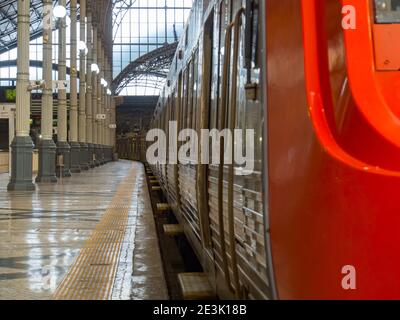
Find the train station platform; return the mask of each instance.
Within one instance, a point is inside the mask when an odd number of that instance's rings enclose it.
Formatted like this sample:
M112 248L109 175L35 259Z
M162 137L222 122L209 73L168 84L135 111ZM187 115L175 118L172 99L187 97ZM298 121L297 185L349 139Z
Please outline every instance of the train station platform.
M0 299L40 299L85 300L168 299L168 295L146 179L144 166L139 162L119 161L107 164L101 167L66 178L53 185L39 185L35 192L7 192L8 174L0 174Z

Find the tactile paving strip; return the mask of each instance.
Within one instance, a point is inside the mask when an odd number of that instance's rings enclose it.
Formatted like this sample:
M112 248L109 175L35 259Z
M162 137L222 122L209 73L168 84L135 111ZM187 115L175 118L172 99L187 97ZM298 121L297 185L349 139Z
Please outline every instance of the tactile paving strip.
M53 299L58 300L107 300L111 298L112 289L118 264L120 252L128 221L128 215L133 192L135 187L136 171L134 167L132 167L125 179L119 184L116 193L102 218L94 230L90 238L87 240L69 271L53 295Z

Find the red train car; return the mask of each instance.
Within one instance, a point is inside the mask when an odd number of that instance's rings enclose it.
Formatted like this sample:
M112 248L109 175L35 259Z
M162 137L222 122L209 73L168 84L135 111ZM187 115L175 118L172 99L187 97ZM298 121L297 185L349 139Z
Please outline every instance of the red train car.
M244 177L237 174L241 168L224 165L185 163L152 164L152 169L217 293L220 298L263 299L400 299L400 257L398 250L400 243L400 204L397 199L400 188L400 71L400 3L396 0L195 0L192 13L180 43L152 122L152 127L165 129L169 145L182 145L169 131L169 121L176 121L178 129L189 128L199 133L201 129L250 128L255 130L255 156L253 173Z
M265 146L269 178L264 181L268 197L272 256L277 297L284 299L400 299L400 257L398 250L400 243L400 204L397 199L400 188L400 157L399 86L400 73L399 56L399 3L395 1L342 0L265 1L266 84L267 102L266 106L268 139Z

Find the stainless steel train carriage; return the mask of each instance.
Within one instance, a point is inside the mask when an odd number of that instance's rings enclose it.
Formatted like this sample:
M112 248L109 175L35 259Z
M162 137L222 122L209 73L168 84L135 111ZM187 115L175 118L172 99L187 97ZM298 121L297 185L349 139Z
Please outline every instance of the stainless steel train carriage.
M185 232L220 298L244 298L267 299L272 297L272 292L266 242L266 226L263 205L262 181L263 177L262 157L263 107L264 95L261 76L262 47L261 34L261 9L259 1L233 1L195 1L184 35L179 44L166 85L162 92L152 123L152 128L164 129L168 133L169 121L177 121L178 129L194 129L200 135L200 129L254 129L256 138L254 171L251 175L241 176L234 174L240 168L222 163L216 165L194 164L180 164L154 165L152 169L159 181L178 220L184 227Z
M202 1L194 1L194 7L153 120L153 127L167 129L168 120L177 120L180 128L205 129L255 129L255 169L251 175L241 176L239 166L225 165L223 161L218 165L160 165L153 168L173 208L220 298L341 299L398 299L400 295L399 214L398 191L400 187L399 159L400 133L399 111L400 57L400 5L398 0L228 0Z

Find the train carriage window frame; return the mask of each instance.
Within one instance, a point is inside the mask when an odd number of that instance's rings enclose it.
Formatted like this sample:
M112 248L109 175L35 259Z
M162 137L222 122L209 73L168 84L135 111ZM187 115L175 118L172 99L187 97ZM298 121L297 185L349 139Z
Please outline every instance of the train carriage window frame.
M187 115L188 113L188 95L189 83L188 79L189 77L188 73L189 65L187 65L183 72L183 94L182 99L183 97L182 110L182 125L184 129L188 127Z
M192 124L193 114L192 115L193 109L192 111L193 105L193 89L192 91L193 85L193 61L192 56L189 62L188 61L187 72L188 77L187 80L187 88L188 86L187 95L187 111L186 115L187 117L186 121L188 129L192 128Z
M210 128L220 128L221 98L220 94L221 90L221 78L222 74L221 61L223 61L223 54L222 50L223 44L223 29L224 23L223 21L224 9L226 5L223 1L219 5L218 10L215 14L215 19L216 28L218 31L217 36L213 43L218 45L217 55L215 56L216 60L212 65L212 74L211 79L212 83L211 91L211 95L215 94L215 98L210 99L215 101L213 101L210 114ZM218 68L215 73L214 67Z
M183 101L183 96L182 98L183 92L183 74L182 69L179 73L178 79L177 96L177 110L178 126L178 130L181 131L183 127L182 121L182 117L183 111L182 113Z
M201 81L199 77L201 74L199 71L199 48L197 47L193 55L193 91L192 102L193 100L192 109L192 129L193 129L197 132L199 132L199 121L200 117L199 110L199 104L198 102L200 90L199 89L200 85L200 81Z
M379 24L395 24L399 23L400 25L400 0L374 0L375 12L375 22Z

